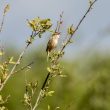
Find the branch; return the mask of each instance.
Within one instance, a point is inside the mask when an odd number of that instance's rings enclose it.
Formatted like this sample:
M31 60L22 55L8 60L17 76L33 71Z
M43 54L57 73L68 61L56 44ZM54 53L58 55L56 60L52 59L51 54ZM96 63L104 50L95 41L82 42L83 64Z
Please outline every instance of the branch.
M99 0L94 0L90 5L89 7L82 18L81 19L75 29L73 34L70 36L65 45L64 44L60 51L61 54L66 47L72 38L75 33L78 29L79 27L86 17L91 10L93 5L94 5L96 1L97 1ZM46 78L45 79L41 89L38 96L34 106L32 110L34 110L38 107L39 103L40 102L42 98L42 94L50 77L51 73L48 73ZM58 61L61 56L59 54L57 58L56 59L56 60L53 65L55 65ZM58 24L57 26L59 27ZM56 28L56 30L57 30L57 29ZM59 29L58 28L58 30L59 30ZM51 79L50 78L50 80L51 80Z
M12 75L13 75L14 71L20 62L24 54L27 49L27 46L20 55L16 63L13 67L11 71L8 76L7 76L5 80L2 84L0 88L0 90L1 92L4 87L6 83Z
M62 18L63 16L63 11L60 15L60 18L58 22L57 20L57 25L55 31L55 32L59 32L60 31L61 25L63 22Z
M25 66L14 72L14 74L19 72L27 68L33 64L34 62L32 60L32 62Z
M74 32L69 38L65 44L62 48L60 52L61 54L65 48L71 40L73 36L77 31L79 28L79 27L82 23L90 11L91 11L92 7L95 3L96 2L99 0L94 0L90 5L89 7L79 22L74 31ZM58 56L57 60L58 60L60 56Z
M0 27L0 33L2 30L4 22L5 16L4 14L2 20Z
M8 75L5 80L0 87L0 91L2 91L2 90L9 79L15 72L14 71L19 64L20 64L21 60L23 57L27 49L30 45L32 43L28 42L26 46L19 56L17 61L13 67ZM29 37L34 36L34 37L38 34L39 34L39 32L37 33L33 33L32 31L32 35Z
M2 21L0 27L0 33L2 31L3 27L6 14L8 11L10 7L9 4L7 4L4 9Z
M38 96L34 106L32 110L35 110L38 106L40 101L43 97L42 96L43 93L45 88L50 76L50 73L48 73L44 81ZM63 15L63 11L60 15L59 21L57 21L57 25L55 31L55 32L59 32L62 24L63 23L62 19ZM50 78L50 80L51 80L51 79ZM50 83L50 82L49 81L49 83Z

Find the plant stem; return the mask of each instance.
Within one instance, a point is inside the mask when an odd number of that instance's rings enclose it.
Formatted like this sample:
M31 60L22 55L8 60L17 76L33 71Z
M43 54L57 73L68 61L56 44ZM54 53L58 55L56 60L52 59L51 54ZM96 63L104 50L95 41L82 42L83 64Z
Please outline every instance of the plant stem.
M0 88L0 90L1 92L7 82L11 76L12 75L13 75L15 69L20 62L25 52L28 47L29 46L26 46L22 53L20 55L16 63L13 67L9 74L6 78L4 82L2 84Z
M45 79L40 91L36 101L34 106L32 110L35 110L38 106L42 96L42 94L45 88L50 75L50 73L48 73Z
M32 110L34 110L38 107L40 99L41 99L41 95L43 91L42 89L41 89L38 96L35 104Z
M95 2L99 0L94 0L94 3L93 1L87 10L84 15L81 19L76 27L75 31L74 32L69 38L64 46L61 48L60 53L62 53L65 48L72 38L75 33L78 29L79 27L82 23L86 17L87 15L90 11L92 7L95 3ZM36 110L37 106L38 108L39 102L40 101L42 97L41 96L43 91L45 87L47 82L48 82L50 75L50 73L48 73L46 78L45 79L42 87L39 93L36 101L34 106L32 110ZM54 63L56 64L60 57L60 54L56 59L56 61Z
M17 62L16 62L8 75L0 87L0 93L4 87L9 79L15 72L14 71L19 64L20 64L21 60L23 57L27 49L30 45L32 43L27 43L26 47L24 49L19 56ZM32 30L32 33L30 37L34 36L34 37L38 35L39 33L40 32L35 33L37 32L34 33Z
M0 33L2 30L5 18L5 14L3 14L2 23L1 21L0 29Z
M32 62L25 66L20 68L20 69L14 72L14 74L19 72L25 69L29 66L33 64L34 62L32 60Z

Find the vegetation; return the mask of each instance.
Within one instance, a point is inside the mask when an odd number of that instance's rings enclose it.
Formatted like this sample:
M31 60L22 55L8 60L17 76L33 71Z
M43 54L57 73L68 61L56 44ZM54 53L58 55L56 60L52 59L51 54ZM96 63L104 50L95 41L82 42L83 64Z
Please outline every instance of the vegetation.
M109 101L110 103L110 95L109 97L110 92L109 87L110 89L110 77L109 72L110 60L109 56L103 56L95 53L91 56L83 55L83 58L73 60L73 62L65 60L60 60L65 54L65 49L72 41L74 34L78 31L79 27L93 7L97 0L89 1L89 6L87 10L84 14L80 21L79 21L77 26L73 26L73 24L67 28L67 32L65 41L59 45L60 48L52 51L48 57L45 52L41 53L40 48L37 52L33 50L26 58L25 54L29 46L33 44L36 37L38 41L40 37L42 40L42 35L48 32L52 34L56 32L59 32L63 22L63 12L60 16L55 29L53 29L51 19L48 18L44 19L38 17L31 20L27 20L28 25L29 25L32 32L26 42L26 46L25 46L23 51L20 53L18 59L17 57L18 52L12 50L12 56L7 58L4 50L1 47L0 56L0 110L26 110L24 109L31 110L58 110L56 109L63 110L109 110L110 108ZM0 31L2 32L5 16L9 9L9 4L4 9L3 19L1 25ZM8 55L11 54L7 52Z

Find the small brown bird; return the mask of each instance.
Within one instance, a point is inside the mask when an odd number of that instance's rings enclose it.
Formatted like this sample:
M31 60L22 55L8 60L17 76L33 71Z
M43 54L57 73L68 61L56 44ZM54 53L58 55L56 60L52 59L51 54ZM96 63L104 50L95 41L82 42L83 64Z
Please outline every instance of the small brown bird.
M60 33L59 32L55 32L49 40L47 46L46 50L48 57L49 55L49 54L55 47L56 49L57 43L58 45L58 40L60 36Z

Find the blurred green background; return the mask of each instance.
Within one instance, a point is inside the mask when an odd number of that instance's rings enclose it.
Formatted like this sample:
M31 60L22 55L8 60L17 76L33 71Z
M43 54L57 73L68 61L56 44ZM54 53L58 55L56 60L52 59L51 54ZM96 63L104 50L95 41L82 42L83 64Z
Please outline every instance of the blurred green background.
M101 55L96 52L92 52L94 53L90 55L86 54L82 54L82 57L76 58L78 59L64 60L66 59L61 60L61 64L64 68L62 72L68 76L64 78L58 77L54 78L50 86L50 90L54 90L55 92L53 96L51 97L47 97L43 100L39 106L39 110L47 110L47 106L49 105L51 106L51 110L53 110L57 107L61 107L61 110L109 110L110 108L110 72L110 57L108 56ZM23 110L25 109L22 102L24 93L25 91L25 74L28 82L35 81L37 80L39 85L38 84L37 92L39 92L39 90L47 74L47 69L46 71L47 66L46 57L46 53L39 51L33 50L30 54L26 54L23 61L22 60L22 65L28 64L30 62L34 59L35 63L33 64L31 69L27 72L23 71L14 75L10 79L2 92L2 93L4 97L10 94L12 96L9 98L9 102L5 105L10 109L8 110ZM9 56L15 54L15 51L12 52L8 50L7 52Z
M47 106L50 104L51 110L55 110L56 107L60 107L63 110L110 110L110 51L110 15L107 10L110 10L110 0L99 0L95 5L90 13L82 24L77 32L74 37L74 43L68 46L65 50L65 55L61 60L61 64L63 67L63 73L68 76L64 78L58 77L54 78L50 86L50 90L56 91L52 97L48 97L42 101L42 102L39 106L39 110L47 110ZM5 0L0 2L0 22L2 19L2 17L4 6L9 3L10 5L10 11L7 13L3 28L3 32L0 35L0 48L4 48L5 54L5 58L8 58L10 56L14 56L15 61L24 47L26 39L28 38L31 32L30 28L26 24L26 19L32 19L38 16L42 18L48 18L52 19L53 27L56 27L56 22L59 18L59 14L64 10L64 18L63 16L64 22L62 30L61 40L65 38L66 31L67 27L74 23L74 27L75 27L84 13L87 9L89 4L88 5L88 0L68 0L70 1L64 0L31 0ZM23 71L12 76L6 85L2 92L4 98L10 94L9 102L5 106L11 110L25 110L24 106L22 102L24 96L25 90L25 75L28 82L34 81L38 80L38 83L37 94L47 74L47 65L48 67L45 49L48 41L49 33L47 33L40 39L36 39L32 46L31 45L25 54L21 63L21 67L29 63L34 60L35 62L32 67L28 72Z

